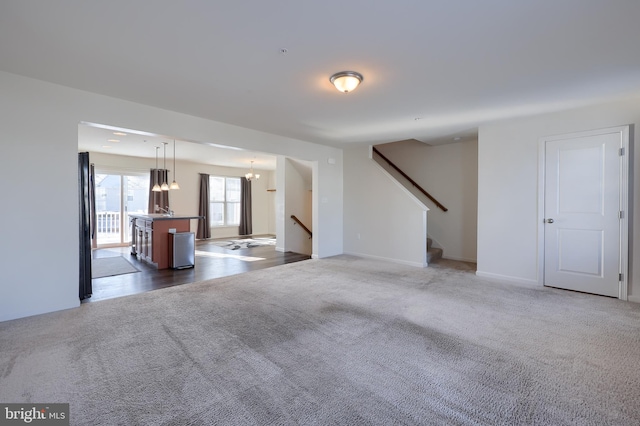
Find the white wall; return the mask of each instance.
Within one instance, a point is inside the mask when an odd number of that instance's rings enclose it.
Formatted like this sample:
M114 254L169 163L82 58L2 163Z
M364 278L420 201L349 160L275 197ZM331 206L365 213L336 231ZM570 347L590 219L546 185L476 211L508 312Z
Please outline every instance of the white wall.
M430 146L418 141L404 141L375 146L375 147L449 210L444 212L420 193L402 177L398 177L399 181L420 198L424 198L425 202L430 209L428 216L428 234L434 241L434 246L443 248L443 258L473 262L477 261L477 183L478 169L477 140L471 140L436 146ZM398 173L391 171L392 176ZM388 164L382 160L383 165Z
M96 123L172 136L178 139L229 145L249 150L289 156L310 161L318 160L318 184L314 191L314 198L322 198L325 202L314 204L314 230L314 254L320 258L342 253L342 152L338 149L269 134L69 88L11 74L0 72L0 142L4 153L0 158L0 178L13 183L3 191L2 223L9 224L3 232L0 248L0 266L3 276L0 286L0 321L78 306L78 192L77 177L78 125L83 122ZM53 183L47 190L43 190L42 183ZM336 159L335 164L327 164L327 158Z
M219 166L181 161L176 161L176 168L180 177L178 181L181 190L173 190L169 191L171 209L177 214L192 215L198 215L199 206L200 173L205 173L212 176L233 177L243 177L247 171L246 169ZM269 221L270 215L267 189L270 177L274 173L267 170L254 169L262 178L252 182L252 211L253 235L269 234ZM148 174L150 169L155 167L155 159L114 155L102 153L90 152L90 161L95 164L98 170L110 170L123 172L132 171ZM212 238L229 238L238 236L238 226L230 227L216 227L212 229ZM191 220L191 232L197 232L197 220Z
M346 253L424 267L426 259L427 207L421 204L385 172L379 165L369 158L368 147L344 149L344 249Z
M640 119L640 98L622 102L608 103L574 110L506 121L479 127L478 224L478 275L530 283L538 283L538 251L537 247L538 227L538 150L540 137L632 124L632 140L638 140ZM630 206L633 206L630 241L630 300L640 302L640 220L640 198L631 190ZM632 150L631 167L637 169L640 164L640 149ZM640 173L632 173L632 188L640 188Z
M272 235L276 235L276 190L277 186L276 181L276 177L277 173L275 171L268 174L268 178L267 185L267 201L268 205L267 220L267 233Z
M312 225L312 212L310 195L312 194L312 182L307 179L305 175L301 174L292 160L287 158L285 161L285 211L285 250L310 255L312 254L312 242L305 230L290 218L293 214L313 232Z

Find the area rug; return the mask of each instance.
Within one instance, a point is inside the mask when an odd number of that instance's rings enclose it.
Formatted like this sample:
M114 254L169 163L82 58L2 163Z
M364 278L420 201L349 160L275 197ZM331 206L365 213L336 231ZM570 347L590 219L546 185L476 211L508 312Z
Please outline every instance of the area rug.
M140 272L135 267L124 258L120 256L115 257L97 258L92 260L92 278L95 279L109 276L113 276L137 272Z
M225 248L225 249L234 250L250 248L262 246L276 246L276 239L272 237L266 237L264 238L251 238L243 239L223 240L211 241L212 244Z

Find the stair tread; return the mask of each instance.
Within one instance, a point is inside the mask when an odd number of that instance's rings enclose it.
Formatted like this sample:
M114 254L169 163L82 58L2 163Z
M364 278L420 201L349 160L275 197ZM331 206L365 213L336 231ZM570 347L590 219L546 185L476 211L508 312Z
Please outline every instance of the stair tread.
M437 248L432 247L427 250L427 263L429 263L438 259L442 258L443 253L443 249Z

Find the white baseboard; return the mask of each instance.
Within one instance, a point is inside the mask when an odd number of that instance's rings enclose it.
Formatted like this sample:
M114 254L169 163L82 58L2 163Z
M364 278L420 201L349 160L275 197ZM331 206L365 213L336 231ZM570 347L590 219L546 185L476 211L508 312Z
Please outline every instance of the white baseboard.
M275 251L280 252L284 252L284 248L280 247L277 247L276 245L275 250Z
M499 281L516 284L530 286L536 286L536 287L540 286L537 280L526 279L518 277L509 276L479 271L476 271L476 275L479 277Z
M443 255L442 259L446 259L450 260L468 262L473 263L477 263L477 259L464 258L460 257L452 256L447 256Z
M628 297L628 301L631 302L636 303L640 303L640 296L630 295Z
M351 252L344 252L344 254L349 255L370 259L383 261L417 267L423 268L428 265L425 263L407 261L400 259L396 259L377 256L370 255L366 254Z
M320 257L316 254L312 254L311 257L313 259L319 259Z

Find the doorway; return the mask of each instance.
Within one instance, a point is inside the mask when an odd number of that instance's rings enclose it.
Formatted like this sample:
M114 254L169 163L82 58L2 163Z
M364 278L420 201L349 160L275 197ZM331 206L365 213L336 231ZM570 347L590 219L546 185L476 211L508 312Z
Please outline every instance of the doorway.
M540 141L540 172L541 180L539 188L540 207L539 214L540 279L543 285L601 295L627 300L628 230L628 162L629 126L622 126L613 128L548 137Z
M140 174L96 171L95 180L96 222L95 242L97 247L128 245L131 240L129 218L129 213L146 213L148 205L149 189L149 176Z

